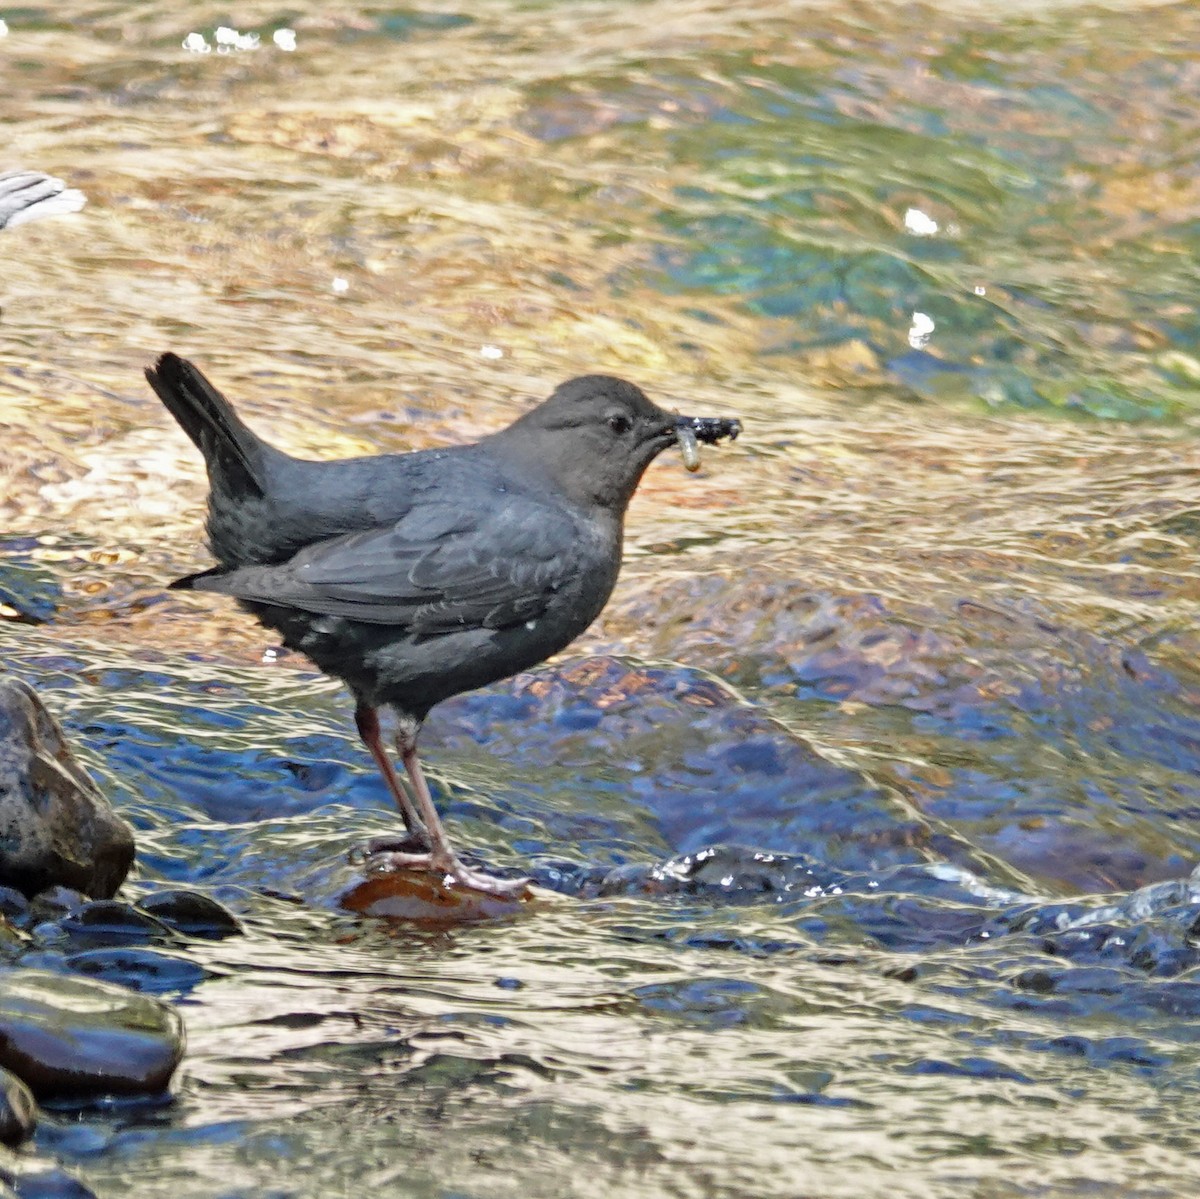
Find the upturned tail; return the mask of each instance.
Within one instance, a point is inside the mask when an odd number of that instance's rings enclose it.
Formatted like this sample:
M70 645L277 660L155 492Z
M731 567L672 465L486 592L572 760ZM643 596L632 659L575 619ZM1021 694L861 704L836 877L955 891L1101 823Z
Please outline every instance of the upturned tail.
M266 495L264 460L268 447L241 421L225 398L192 363L170 352L161 355L156 364L145 371L146 378L166 407L204 456L212 484L236 498Z

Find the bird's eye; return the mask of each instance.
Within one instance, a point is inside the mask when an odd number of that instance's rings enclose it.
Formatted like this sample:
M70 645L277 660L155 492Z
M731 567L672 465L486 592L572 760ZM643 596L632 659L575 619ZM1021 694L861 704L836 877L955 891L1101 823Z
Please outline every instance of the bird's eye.
M610 429L617 435L622 435L628 432L632 426L630 419L622 413L612 413L607 418L607 423Z

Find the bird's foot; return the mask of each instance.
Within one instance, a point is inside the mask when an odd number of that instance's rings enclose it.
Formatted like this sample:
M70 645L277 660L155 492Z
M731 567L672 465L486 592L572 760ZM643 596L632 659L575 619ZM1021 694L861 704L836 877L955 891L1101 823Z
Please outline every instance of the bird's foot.
M375 870L417 870L435 874L460 886L502 899L518 899L525 893L531 882L530 878L502 879L467 866L454 855L440 854L436 852L420 853L385 849L370 854L369 863Z
M501 899L519 899L526 893L532 881L528 876L514 879L502 879L468 867L455 857L449 864L446 874L460 885Z
M406 832L403 836L384 836L373 838L365 845L367 857L388 853L398 853L429 856L432 846L428 834L422 826Z

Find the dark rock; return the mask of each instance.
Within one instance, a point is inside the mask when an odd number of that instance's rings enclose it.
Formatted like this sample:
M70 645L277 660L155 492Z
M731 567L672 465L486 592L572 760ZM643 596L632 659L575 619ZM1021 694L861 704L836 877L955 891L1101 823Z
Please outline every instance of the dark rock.
M183 1053L182 1020L172 1008L123 988L96 981L29 969L12 969L0 973L0 1064L23 1079L39 1099L117 1094L154 1094L164 1090Z
M143 948L124 947L91 949L67 956L61 965L73 972L131 988L139 992L156 994L188 991L211 975L203 967L184 958Z
M168 940L174 939L170 928L154 916L131 904L116 900L99 900L85 904L59 921L60 927L72 937L83 936L90 939L111 942L145 941L157 938Z
M100 897L110 897L123 881L135 856L132 829L113 809L77 761L65 741L60 726L28 685L11 677L0 679L0 880L30 897L53 885L66 885Z
M87 901L87 897L80 892L69 887L56 885L37 894L31 901L28 918L30 923L39 923L58 919L67 914L79 910Z
M243 930L236 916L218 902L201 893L182 889L169 889L146 896L139 901L138 907L177 931L191 936L215 940L240 934Z
M25 1083L9 1071L0 1069L0 1143L11 1146L19 1144L31 1136L37 1123L38 1109L33 1094Z
M31 944L31 938L12 924L0 918L0 960L7 961L12 961L26 952Z
M43 623L53 618L61 593L60 586L51 573L43 566L8 556L0 548L0 619L30 624Z

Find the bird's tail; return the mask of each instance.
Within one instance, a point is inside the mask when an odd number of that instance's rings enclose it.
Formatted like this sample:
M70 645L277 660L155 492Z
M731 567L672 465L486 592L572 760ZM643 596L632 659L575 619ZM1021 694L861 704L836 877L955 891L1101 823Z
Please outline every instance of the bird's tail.
M265 461L269 448L239 418L228 401L192 363L170 352L161 355L155 365L146 369L146 378L166 407L204 456L211 479L218 475L223 484L237 496L266 495Z

